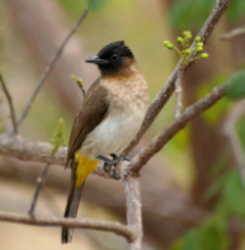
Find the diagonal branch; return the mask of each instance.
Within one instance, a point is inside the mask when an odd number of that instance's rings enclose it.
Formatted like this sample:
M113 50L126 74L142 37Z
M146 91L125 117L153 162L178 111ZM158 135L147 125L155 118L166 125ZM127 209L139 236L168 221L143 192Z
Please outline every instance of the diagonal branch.
M51 163L52 162L48 161L42 170L38 178L37 179L37 184L33 197L28 213L30 216L34 216L35 209L37 204L37 200L38 198L43 185L44 179L45 176L48 171L49 167L50 167Z
M173 120L163 132L153 139L153 140L149 145L145 147L133 158L128 166L131 172L136 173L140 171L143 166L147 163L149 159L163 148L172 137L176 135L179 131L185 127L188 123L191 120L202 112L209 108L213 105L225 95L225 89L226 85L224 85L217 87L210 93L202 99L194 104L185 109L179 117Z
M151 125L174 91L176 86L174 86L178 76L178 73L181 67L181 63L179 62L172 73L163 87L154 99L149 107L145 117L145 119L140 130L134 139L126 149L124 150L123 155L127 155L131 151L133 147L137 145L139 141ZM233 0L217 0L215 5L212 10L212 11L201 29L198 35L201 39L204 44L205 45L213 30L224 13L232 1ZM183 68L183 72L184 72L194 63L189 63ZM196 46L194 42L191 46L191 50ZM191 54L194 58L195 53Z
M49 74L52 70L53 69L55 64L59 58L63 51L63 50L68 42L72 36L76 31L79 26L88 14L88 8L85 8L85 9L80 17L75 23L71 30L62 43L60 47L55 54L46 67L34 91L32 95L28 101L26 106L24 109L24 110L18 119L18 125L20 125L26 116L30 109L32 104L34 101L42 86L44 82L47 78Z
M45 226L56 227L62 227L64 226L68 228L81 228L101 231L112 232L127 239L130 242L135 239L135 235L134 231L130 228L120 223L116 222L103 221L88 219L71 219L55 217L32 216L16 213L0 211L0 221L24 224L31 225Z
M3 91L5 94L9 105L11 116L12 123L13 127L13 132L14 134L18 134L18 124L17 126L15 111L13 105L12 99L10 94L8 90L2 75L0 72L0 82L2 86Z

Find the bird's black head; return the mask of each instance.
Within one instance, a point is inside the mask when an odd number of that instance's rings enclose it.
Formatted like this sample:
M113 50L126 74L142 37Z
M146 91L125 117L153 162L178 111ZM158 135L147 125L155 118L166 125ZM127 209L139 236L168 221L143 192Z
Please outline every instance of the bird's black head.
M134 57L133 54L129 48L125 45L124 41L118 41L109 44L102 48L97 55L98 56L92 56L85 61L89 63L93 63L97 64L102 73L106 74L110 74L117 73L124 68L129 67L132 62L134 61Z

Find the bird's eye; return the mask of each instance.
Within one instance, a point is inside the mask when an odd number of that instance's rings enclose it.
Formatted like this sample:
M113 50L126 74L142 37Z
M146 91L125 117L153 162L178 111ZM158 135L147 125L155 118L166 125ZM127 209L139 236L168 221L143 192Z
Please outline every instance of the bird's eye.
M117 60L119 57L119 55L117 54L113 54L112 57L113 60Z

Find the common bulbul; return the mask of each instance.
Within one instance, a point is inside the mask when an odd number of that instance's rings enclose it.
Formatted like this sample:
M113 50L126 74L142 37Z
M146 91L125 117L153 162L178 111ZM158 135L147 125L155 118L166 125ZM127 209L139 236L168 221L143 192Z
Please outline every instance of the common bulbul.
M86 62L96 64L99 68L101 75L91 86L88 90L83 101L80 109L74 121L69 142L66 166L71 166L72 170L72 176L71 187L64 216L75 218L77 213L84 182L87 177L96 167L99 159L106 161L111 154L116 161L121 159L117 155L121 153L129 144L139 130L143 121L146 111L148 99L148 89L147 84L139 68L132 52L125 44L124 41L118 41L109 44L101 49L97 55L87 59ZM72 239L72 229L66 228L62 228L62 243L69 243Z

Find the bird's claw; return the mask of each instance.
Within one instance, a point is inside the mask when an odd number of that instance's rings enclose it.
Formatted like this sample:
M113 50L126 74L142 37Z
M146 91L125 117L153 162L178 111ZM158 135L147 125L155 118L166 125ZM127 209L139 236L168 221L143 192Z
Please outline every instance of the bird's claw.
M97 158L103 161L104 161L104 171L108 173L110 173L110 175L113 179L118 180L121 178L117 176L116 169L117 164L122 161L129 161L131 160L127 157L120 157L115 154L111 154L111 155L113 159L110 159L101 155L97 156Z

